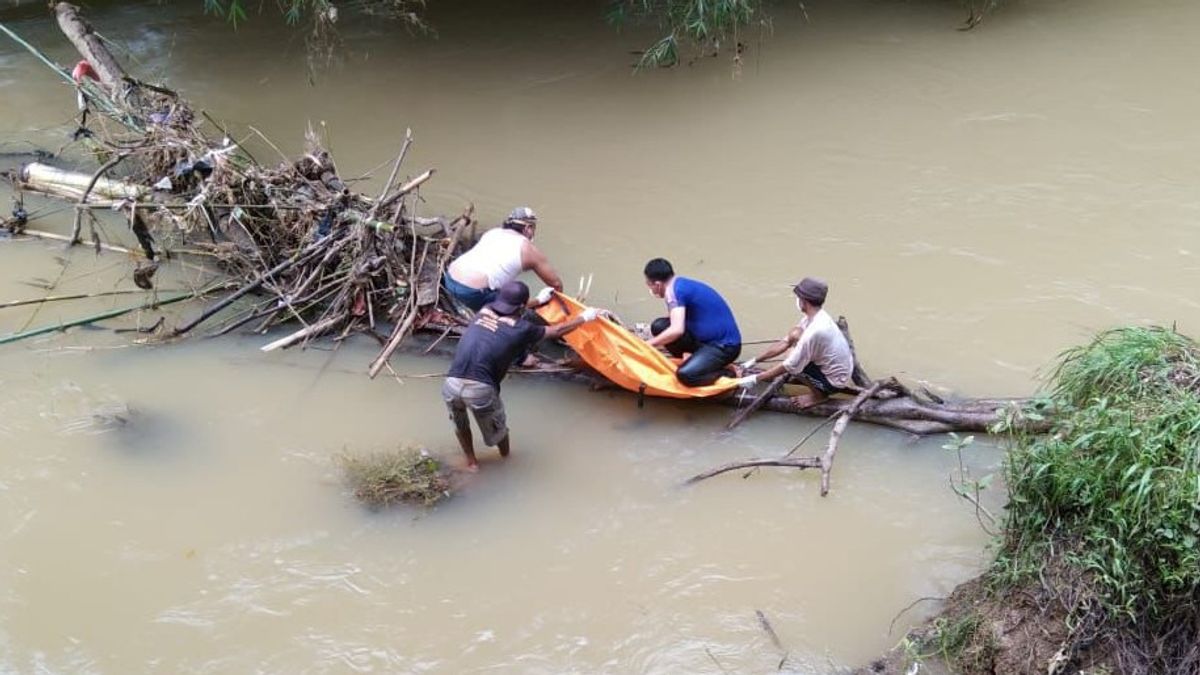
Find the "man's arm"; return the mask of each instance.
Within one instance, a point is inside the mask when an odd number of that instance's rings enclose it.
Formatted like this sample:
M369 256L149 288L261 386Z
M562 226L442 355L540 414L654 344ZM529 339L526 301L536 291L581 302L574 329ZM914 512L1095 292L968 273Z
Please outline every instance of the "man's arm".
M673 342L683 335L685 331L686 319L686 307L680 306L675 306L670 309L669 314L670 325L662 332L647 341L650 346L657 347Z
M761 373L741 377L738 381L739 386L750 387L759 382L764 382L772 380L786 373L795 374L803 370L811 358L811 343L798 343L781 363L775 365Z
M594 320L605 311L594 308L586 308L579 315L574 318L564 322L545 327L545 329L542 339L547 340L556 339L585 323Z
M521 256L524 269L532 270L545 284L560 292L564 289L562 281L556 270L545 255L531 242L526 241L523 246Z
M750 367L758 363L775 357L783 353L794 346L799 340L803 330L798 326L794 326L783 338L767 347L759 356L742 363L743 367Z

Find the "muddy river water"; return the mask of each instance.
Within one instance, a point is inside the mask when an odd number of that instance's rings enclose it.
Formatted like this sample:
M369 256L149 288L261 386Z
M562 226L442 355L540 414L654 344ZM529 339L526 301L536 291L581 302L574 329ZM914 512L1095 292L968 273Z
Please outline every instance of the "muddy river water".
M769 37L752 30L740 76L725 56L631 77L628 53L652 34L612 31L597 8L549 1L430 8L437 38L420 38L372 21L345 25L340 63L309 76L302 40L271 16L232 31L204 17L196 3L99 5L90 15L141 72L166 81L235 130L254 124L288 153L300 149L306 123L323 127L344 175L380 172L411 126L417 139L408 167L439 169L424 193L428 213L455 213L472 201L486 224L522 203L542 214L538 242L570 280L594 273L592 301L644 320L661 311L638 276L644 260L660 254L727 294L749 339L777 336L795 319L787 284L808 273L830 280L829 309L849 317L868 371L922 381L936 390L988 396L1030 394L1056 353L1113 324L1160 322L1197 332L1200 113L1198 4L1181 0L1016 1L969 34L954 30L964 14L954 2L806 2L808 21L781 7ZM79 329L0 347L0 673L774 672L784 656L761 629L756 609L769 618L787 653L785 671L821 674L863 663L893 645L929 603L889 624L914 599L943 595L986 565L988 538L946 481L958 462L934 440L855 425L843 441L829 498L819 497L817 475L769 471L681 488L683 478L725 460L786 452L815 422L767 413L726 434L727 409L596 393L572 384L513 378L504 387L514 431L514 458L502 464L485 452L483 470L462 495L430 512L367 513L344 490L331 457L411 440L453 459L456 449L433 378L365 378L376 345L367 341L263 355L258 334L146 347L110 330ZM63 145L74 103L71 92L11 41L0 43L0 152ZM124 258L35 241L0 241L0 301L57 292L133 288ZM138 295L0 310L0 335L140 301ZM65 64L75 59L40 8L0 9L6 23ZM982 439L966 456L976 476L997 470L1002 453ZM400 374L439 373L445 360L403 354L392 361ZM32 202L41 229L67 231L70 219L49 202ZM159 285L194 282L194 272L167 270ZM151 314L103 324L109 329L157 319Z

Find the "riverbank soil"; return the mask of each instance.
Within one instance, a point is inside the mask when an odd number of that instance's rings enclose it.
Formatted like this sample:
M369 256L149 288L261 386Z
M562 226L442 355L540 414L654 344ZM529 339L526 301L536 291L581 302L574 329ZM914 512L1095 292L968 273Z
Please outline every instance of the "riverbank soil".
M997 592L990 590L983 576L956 587L938 616L911 630L900 643L883 657L856 671L854 675L908 675L917 663L919 672L948 672L962 675L1025 674L1065 673L1094 674L1121 672L1113 649L1102 639L1089 639L1086 646L1068 647L1073 637L1068 625L1070 614L1058 591L1073 588L1069 567L1061 566L1044 587L1037 581Z
M955 590L942 613L902 642L902 647L869 672L907 672L915 660L936 655L956 671L970 675L981 673L1200 673L1200 551L1200 507L1197 503L1200 467L1200 344L1170 328L1124 328L1101 333L1089 344L1067 351L1053 373L1052 405L1058 412L1051 433L1035 436L1012 432L1005 473L1010 498L995 560L981 577Z

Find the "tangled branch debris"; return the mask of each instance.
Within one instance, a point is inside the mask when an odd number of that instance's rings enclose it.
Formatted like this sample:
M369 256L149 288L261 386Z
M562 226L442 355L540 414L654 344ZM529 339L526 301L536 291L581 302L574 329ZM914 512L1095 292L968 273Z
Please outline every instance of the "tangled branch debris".
M431 323L444 327L458 323L456 307L439 292L440 277L472 215L470 206L458 218L420 218L416 213L419 188L435 174L432 168L399 182L402 160L413 140L409 131L385 188L374 198L349 189L332 157L310 126L306 137L306 151L297 159L273 165L258 162L241 144L170 89L130 78L72 4L60 3L54 7L61 29L91 67L77 70L74 78L55 66L60 75L76 84L83 108L76 137L86 144L101 164L90 176L36 163L25 165L12 177L19 191L37 192L73 202L76 214L71 242L80 242L84 220L94 220L94 210L111 209L123 213L144 257L151 262L180 253L202 256L236 284L234 289L199 314L170 330L170 336L183 336L206 324L217 324L212 333L221 334L246 325L261 333L283 324L300 324L292 333L265 346L265 351L304 343L321 335L335 334L339 339L357 331L374 334L380 323L396 326L370 373L374 375L408 334ZM155 264L142 264L134 276L140 287L152 287Z

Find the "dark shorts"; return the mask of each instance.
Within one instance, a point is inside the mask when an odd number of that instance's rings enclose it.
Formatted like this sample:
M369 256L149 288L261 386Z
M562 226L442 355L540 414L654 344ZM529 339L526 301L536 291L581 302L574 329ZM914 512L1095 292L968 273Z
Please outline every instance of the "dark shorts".
M831 395L838 392L839 388L833 385L828 379L820 368L815 363L809 362L801 372L811 380L814 389L826 395Z
M453 279L448 273L444 273L442 278L444 287L448 293L462 304L477 313L482 307L495 299L497 295L497 291L493 289L478 289L467 286Z
M470 433L467 409L471 411L483 436L484 444L488 446L495 446L507 436L506 414L498 391L491 385L476 381L452 377L447 377L442 389L443 399L450 414L450 418L458 431Z

